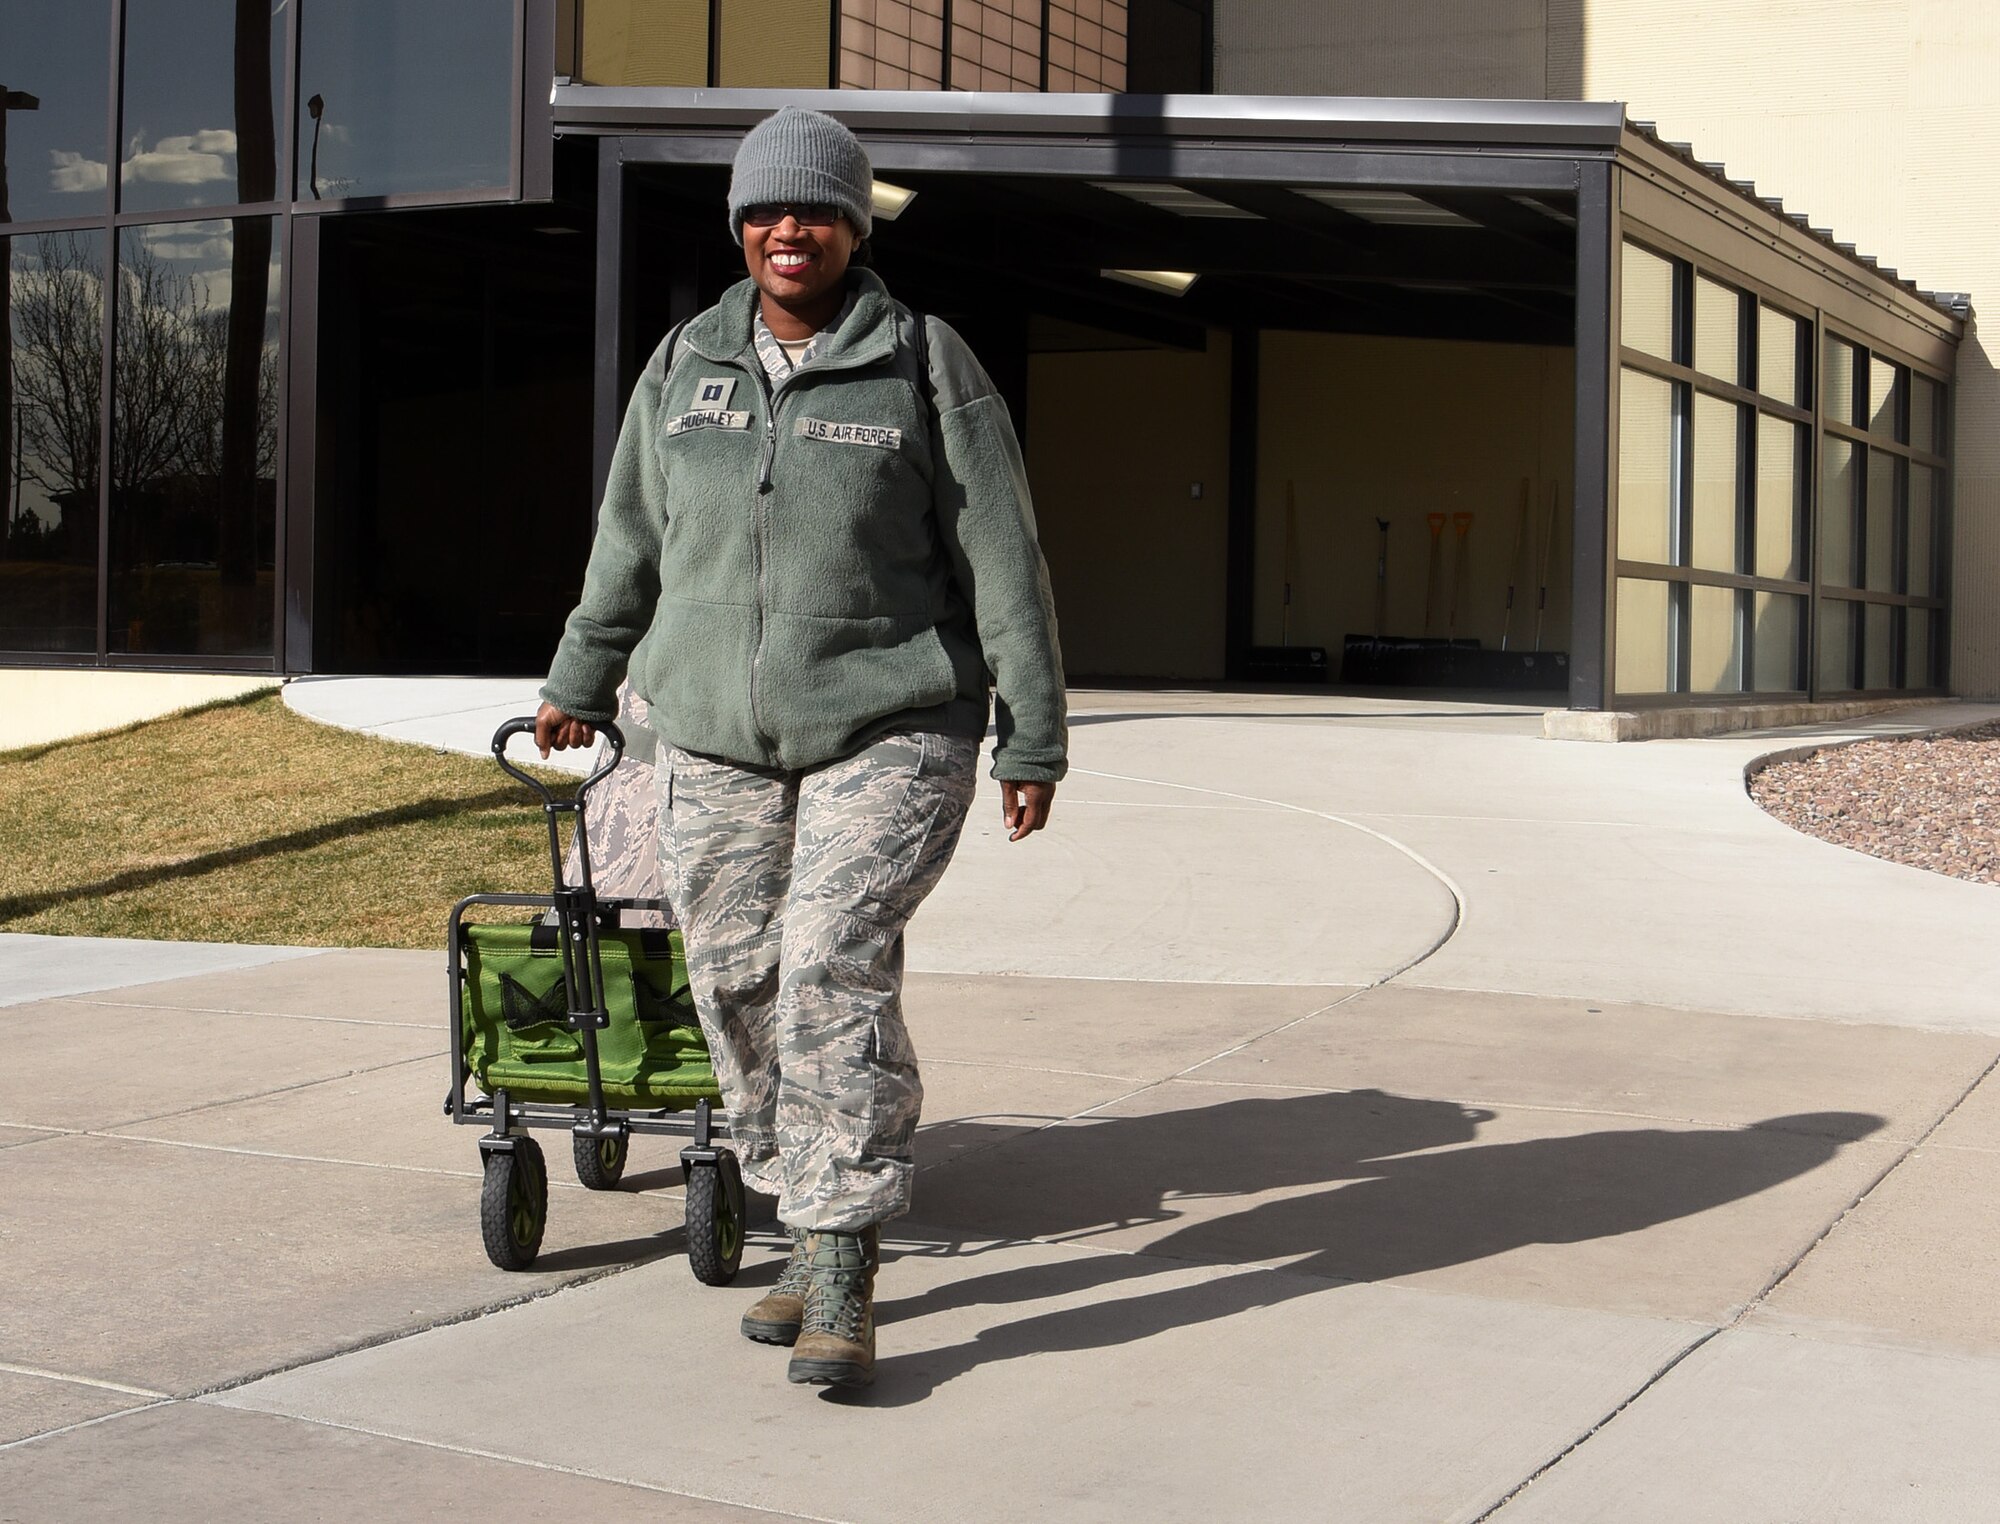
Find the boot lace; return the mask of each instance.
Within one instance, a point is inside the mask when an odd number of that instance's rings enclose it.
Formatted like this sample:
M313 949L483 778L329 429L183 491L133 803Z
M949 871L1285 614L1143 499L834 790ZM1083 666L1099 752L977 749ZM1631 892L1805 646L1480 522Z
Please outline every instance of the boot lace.
M777 1296L806 1297L810 1288L812 1263L807 1236L803 1230L791 1229L792 1246L789 1258L771 1294Z
M821 1233L809 1259L809 1283L803 1315L802 1333L830 1334L852 1343L861 1342L869 1309L869 1264L865 1244L857 1234Z

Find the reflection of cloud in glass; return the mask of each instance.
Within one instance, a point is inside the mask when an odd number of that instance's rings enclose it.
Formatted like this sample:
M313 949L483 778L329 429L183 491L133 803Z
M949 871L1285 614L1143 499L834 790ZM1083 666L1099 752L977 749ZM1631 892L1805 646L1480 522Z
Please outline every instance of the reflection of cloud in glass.
M142 149L143 138L134 137L126 156L124 168L126 179L178 185L199 185L234 178L235 170L223 162L236 153L236 133L227 129L210 129L191 134L165 137L151 150Z
M225 220L147 225L136 229L136 235L150 252L161 258L188 260L206 259L227 261L231 255L233 232L231 224Z
M50 171L50 187L52 191L64 193L103 191L109 181L106 163L89 159L79 152L51 149L50 154L52 163Z

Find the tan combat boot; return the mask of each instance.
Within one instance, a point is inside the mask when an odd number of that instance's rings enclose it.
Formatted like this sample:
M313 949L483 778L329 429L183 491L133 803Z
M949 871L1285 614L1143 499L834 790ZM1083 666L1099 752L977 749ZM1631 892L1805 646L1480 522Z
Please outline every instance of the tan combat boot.
M787 1263L774 1287L743 1315L740 1326L743 1336L753 1341L784 1346L792 1346L799 1336L810 1276L806 1233L801 1229L787 1228L792 1247Z
M799 1334L788 1369L788 1380L799 1384L863 1386L873 1381L875 1348L873 1289L879 1257L879 1230L871 1226L858 1233L820 1232L808 1236L809 1281Z

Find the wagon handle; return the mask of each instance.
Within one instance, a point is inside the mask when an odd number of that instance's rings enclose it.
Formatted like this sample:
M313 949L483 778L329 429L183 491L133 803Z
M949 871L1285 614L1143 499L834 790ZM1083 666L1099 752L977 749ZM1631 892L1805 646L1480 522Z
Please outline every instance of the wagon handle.
M499 766L508 774L532 789L541 796L546 807L557 802L547 785L510 761L505 754L507 743L516 734L534 735L535 721L530 717L518 717L506 721L496 730L492 742L492 749ZM594 727L611 742L609 757L579 784L577 791L578 800L613 771L622 757L624 746L623 734L615 723L606 721Z

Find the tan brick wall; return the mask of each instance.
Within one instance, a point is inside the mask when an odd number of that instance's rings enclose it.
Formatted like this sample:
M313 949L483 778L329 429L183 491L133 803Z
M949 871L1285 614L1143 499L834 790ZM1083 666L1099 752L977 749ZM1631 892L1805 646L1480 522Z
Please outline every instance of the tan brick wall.
M841 86L845 88L934 89L943 86L946 40L943 0L841 0ZM950 87L958 90L1035 91L1041 89L1043 0L953 0L949 33ZM1124 89L1126 0L1050 0L1048 88L1052 91L1116 91Z

